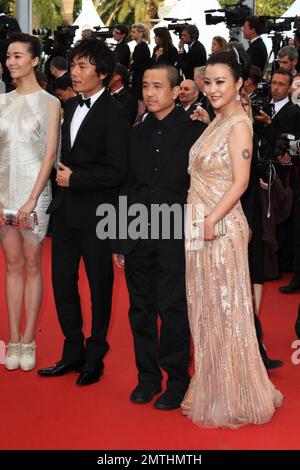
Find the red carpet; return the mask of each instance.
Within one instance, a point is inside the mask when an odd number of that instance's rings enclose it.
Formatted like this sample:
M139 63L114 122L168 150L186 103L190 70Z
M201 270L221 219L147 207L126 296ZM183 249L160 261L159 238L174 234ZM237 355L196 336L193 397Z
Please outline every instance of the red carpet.
M270 373L271 379L284 395L284 403L270 423L260 426L250 426L237 430L200 429L182 416L179 410L163 412L154 409L151 403L146 405L134 405L129 402L129 395L136 382L136 376L131 335L127 316L128 299L123 272L116 270L112 320L109 333L110 351L107 356L105 374L99 383L85 388L75 386L76 373L56 378L39 378L35 371L27 373L21 371L9 372L0 365L0 382L1 386L0 401L1 419L0 424L0 449L149 449L197 449L201 450L210 449L230 450L235 449L300 449L299 435L300 409L300 367L291 363L292 343L295 339L294 325L300 295L285 296L276 291L288 278L267 284L265 289L262 320L265 331L265 340L271 357L283 359L286 365ZM61 357L62 337L56 316L50 281L50 239L46 240L44 255L45 293L38 325L37 341L38 368L50 365ZM7 342L8 330L4 291L4 262L2 252L0 256L0 293L1 321L0 338ZM80 283L83 309L86 315L86 328L89 328L89 311L90 303L85 276L82 274Z

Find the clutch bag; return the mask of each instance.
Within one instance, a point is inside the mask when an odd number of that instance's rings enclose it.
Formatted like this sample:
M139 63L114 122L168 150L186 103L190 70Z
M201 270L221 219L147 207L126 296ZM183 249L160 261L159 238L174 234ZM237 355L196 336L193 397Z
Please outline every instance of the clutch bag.
M29 215L27 220L26 223L21 225L16 222L16 216L18 211L15 210L5 209L4 208L3 212L6 218L6 225L9 225L19 229L24 229L31 230L35 233L38 229L38 222L37 213L34 211Z
M217 237L221 236L225 236L227 232L227 228L225 218L222 218L216 223L215 228L215 236Z

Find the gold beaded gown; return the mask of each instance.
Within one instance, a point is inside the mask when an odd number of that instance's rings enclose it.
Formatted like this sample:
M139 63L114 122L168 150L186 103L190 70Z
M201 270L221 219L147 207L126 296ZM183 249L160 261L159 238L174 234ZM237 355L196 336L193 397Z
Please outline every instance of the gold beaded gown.
M211 241L204 241L202 248L190 250L186 248L186 282L189 320L194 344L195 372L182 405L183 412L195 423L204 427L224 427L235 428L248 424L263 424L270 420L277 406L281 405L282 395L270 382L259 352L254 323L252 297L247 255L249 230L240 202L239 201L225 217L226 225L226 234ZM219 114L191 148L189 167L191 183L187 202L194 207L198 204L204 204L204 214L208 215L233 183L232 166L228 145L229 135L234 125L239 122L246 122L252 128L252 123L240 107L225 120Z

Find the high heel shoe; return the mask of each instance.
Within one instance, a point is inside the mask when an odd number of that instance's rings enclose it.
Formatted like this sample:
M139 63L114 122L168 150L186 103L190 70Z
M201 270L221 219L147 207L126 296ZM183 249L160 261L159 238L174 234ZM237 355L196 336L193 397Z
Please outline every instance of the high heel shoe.
M36 364L36 345L35 341L32 342L28 344L24 344L22 340L20 350L20 368L24 371L29 371L35 368Z
M5 359L5 368L8 370L15 370L19 368L20 364L20 358L21 342L17 343L13 343L9 342L7 346L7 351Z

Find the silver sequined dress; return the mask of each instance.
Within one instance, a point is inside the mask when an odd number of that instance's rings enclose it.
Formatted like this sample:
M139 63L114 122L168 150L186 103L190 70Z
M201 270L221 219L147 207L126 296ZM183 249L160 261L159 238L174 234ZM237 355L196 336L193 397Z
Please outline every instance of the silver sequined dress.
M25 95L20 94L15 90L7 94L0 95L0 201L6 209L17 210L28 200L36 180L50 140L56 139L57 123L60 118L60 105L58 100L44 90ZM29 230L20 230L23 237L34 245L42 241L47 231L49 217L45 212L51 200L51 190L50 181L48 181L38 200L35 210L38 217L38 232L34 233ZM0 229L0 239L4 238L9 228L5 226Z

